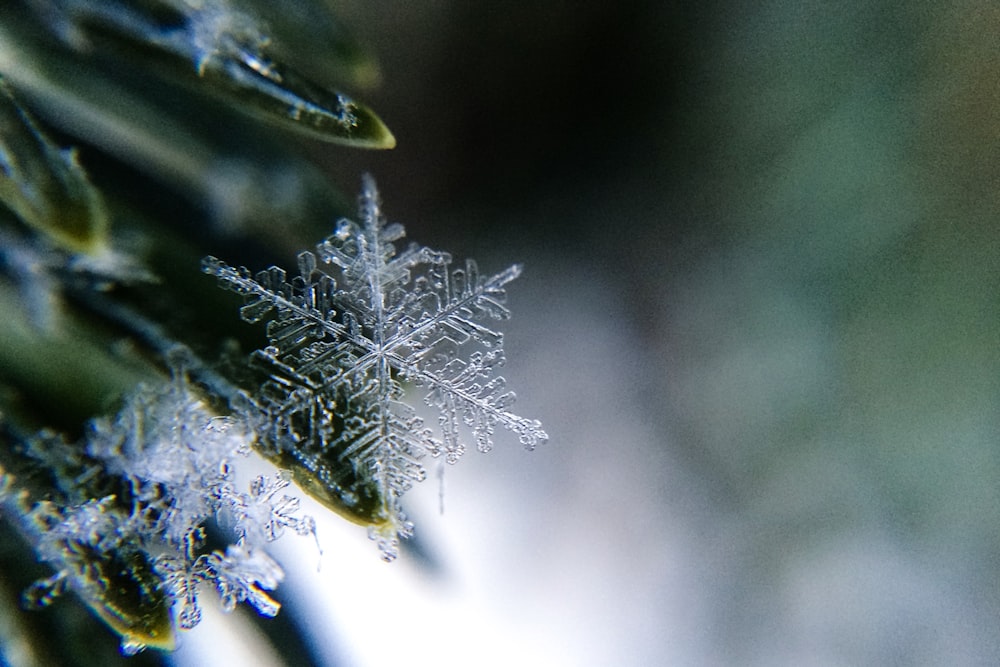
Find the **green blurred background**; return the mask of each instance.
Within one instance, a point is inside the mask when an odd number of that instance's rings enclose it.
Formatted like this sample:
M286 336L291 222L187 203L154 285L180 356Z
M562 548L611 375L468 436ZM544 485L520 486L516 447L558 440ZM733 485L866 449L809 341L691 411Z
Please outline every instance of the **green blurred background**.
M1000 659L1000 221L1000 10L992 3L612 2L468 3L441 0L427 3L350 2L343 12L381 59L383 87L369 98L400 140L397 150L383 154L329 154L328 167L346 188L366 169L378 177L388 213L421 242L479 258L485 270L524 260L527 273L512 288L508 378L520 392L519 411L542 418L553 441L534 454L494 452L449 473L449 513L469 511L487 557L483 577L519 582L493 592L521 600L509 610L533 618L567 664L996 664Z

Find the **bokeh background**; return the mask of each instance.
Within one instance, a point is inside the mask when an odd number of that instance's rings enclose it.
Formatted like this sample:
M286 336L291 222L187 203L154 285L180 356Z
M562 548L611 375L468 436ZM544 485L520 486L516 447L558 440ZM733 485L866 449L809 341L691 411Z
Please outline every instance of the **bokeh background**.
M310 650L330 665L988 665L1000 662L1000 9L991 2L607 2L350 1L337 8L379 60L382 86L363 96L391 127L400 144L393 152L369 153L314 147L314 156L347 193L367 170L378 179L387 213L421 243L478 259L485 272L523 261L526 273L510 288L507 380L519 393L518 413L542 419L552 441L528 454L510 437L488 455L470 454L445 476L445 513L438 514L438 483L429 480L412 500L419 538L398 563L382 564L360 530L334 520L321 523L322 558L306 540L283 539L278 550L287 572L284 612L311 628ZM222 642L219 628L208 621L187 636L176 662ZM267 657L243 640L247 660Z

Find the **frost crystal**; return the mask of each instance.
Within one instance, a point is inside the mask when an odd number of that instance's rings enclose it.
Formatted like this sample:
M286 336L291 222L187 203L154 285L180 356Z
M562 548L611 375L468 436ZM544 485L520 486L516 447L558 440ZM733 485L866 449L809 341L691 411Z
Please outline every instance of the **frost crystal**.
M70 444L54 434L42 433L24 442L25 471L40 464L54 473L57 487L43 499L32 498L27 489L13 493L20 481L0 468L0 512L17 520L16 527L55 574L32 585L25 594L26 603L44 607L62 592L73 591L122 636L123 652L134 653L147 645L168 648L174 644L168 616L172 610L177 626L188 630L200 621L200 585L215 586L224 610L230 610L239 602L248 602L264 615L273 616L281 606L264 592L276 588L284 574L263 548L288 528L301 535L315 534L314 520L298 515L298 499L280 493L289 483L285 476L255 478L249 485L249 493L238 491L233 481L236 457L248 453L252 434L238 417L220 417L212 412L191 387L182 369L189 352L178 348L167 355L176 366L173 381L156 387L142 385L128 397L116 417L93 420L83 442ZM212 545L206 539L206 527L219 527Z
M278 492L291 484L285 475L280 474L271 480L263 476L258 476L251 482L249 494L237 493L226 493L226 499L234 519L234 531L237 536L237 545L250 544L254 545L272 541L280 537L286 527L301 535L315 534L315 522L312 517L296 515L300 504L300 499L283 494L279 499L275 497Z
M264 551L251 550L238 545L230 545L224 553L217 551L195 555L203 539L201 531L192 531L188 537L184 551L163 554L154 561L154 569L163 579L163 585L173 598L177 611L178 624L181 628L190 629L200 622L201 610L197 600L199 585L203 582L213 583L217 588L224 611L232 611L237 603L245 601L253 605L264 616L275 616L281 606L263 591L275 588L283 577L283 571Z
M341 219L332 234L312 252L302 252L298 259L299 275L288 281L285 271L274 266L253 276L246 268L234 268L211 256L203 261L203 271L218 277L223 286L245 297L241 317L252 324L271 317L267 327L269 345L251 357L269 376L258 394L244 405L264 443L274 456L292 460L349 507L364 503L357 490L365 484L375 485L382 504L370 519L371 533L388 561L395 556L399 535L407 535L411 527L401 512L399 497L427 475L419 459L428 454L454 464L465 450L461 432L468 430L480 451L491 450L497 425L514 432L528 450L548 438L540 423L508 411L516 396L494 370L504 364L503 335L489 326L489 321L508 319L504 287L522 272L519 264L488 278L481 277L474 260L454 268L450 254L411 244L399 251L395 244L405 235L402 225L386 223L373 179L366 177L359 200L359 222ZM438 411L438 429L427 428L411 406L403 402L406 385L422 388L425 403Z

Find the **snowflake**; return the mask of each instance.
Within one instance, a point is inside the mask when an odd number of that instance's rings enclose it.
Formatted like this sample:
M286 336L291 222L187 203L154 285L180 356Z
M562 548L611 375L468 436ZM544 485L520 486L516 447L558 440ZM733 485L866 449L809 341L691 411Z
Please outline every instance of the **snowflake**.
M100 418L92 421L88 433L86 451L91 457L102 462L106 471L131 480L137 497L160 513L157 526L148 526L174 545L179 546L191 530L216 513L220 496L230 480L232 463L236 456L248 453L246 445L249 436L237 420L214 415L189 387L182 370L178 368L171 383L159 388L139 387L137 391L126 397L123 408L114 419ZM178 350L173 353L173 363L180 364L187 353Z
M234 525L233 530L237 537L236 545L250 544L254 545L279 539L286 527L291 529L300 535L316 535L315 521L311 516L297 516L300 505L300 499L283 494L277 499L276 494L291 484L286 475L280 473L273 480L259 475L250 483L250 494L230 492L225 493L223 498L228 510L233 516Z
M91 420L83 440L72 444L47 431L21 440L10 456L20 471L15 476L0 467L0 513L13 519L17 530L55 574L31 584L23 598L31 606L46 606L67 590L75 593L122 638L122 651L130 654L149 646L169 649L175 644L170 611L178 627L188 630L201 620L200 587L214 586L225 611L231 611L238 602L246 602L268 617L277 614L280 605L264 591L274 590L284 575L280 567L260 546L279 537L286 528L316 538L314 519L298 515L299 500L279 492L290 484L283 475L255 477L248 493L238 492L233 482L236 458L248 453L249 431L238 418L216 416L190 385L183 367L191 352L180 348L167 354L174 368L173 379L158 385L141 385L125 397L117 416ZM213 549L205 542L206 528L217 527L216 538L233 540L222 549ZM52 472L53 487L34 473L41 467ZM235 526L224 525L227 515L235 515Z
M298 257L299 276L288 280L284 271L274 266L253 276L246 268L233 268L213 256L203 260L203 271L218 277L222 286L244 296L241 318L253 324L272 317L267 325L268 347L253 353L252 360L269 374L260 391L241 406L271 457L307 471L304 487L331 495L336 509L370 525L371 533L388 561L396 555L399 535L406 536L411 528L402 512L399 497L427 475L419 460L426 454L455 463L464 451L462 431L470 431L479 451L491 450L497 425L515 433L528 450L548 439L539 422L508 411L515 397L495 370L504 364L503 337L487 321L508 319L504 287L522 273L519 264L488 278L481 277L474 260L454 268L449 254L413 244L399 251L394 244L405 236L402 225L386 223L373 179L366 177L359 200L359 222L341 219L330 237ZM438 430L427 428L412 406L402 402L408 383L425 391L424 402L438 411Z
M263 551L248 549L238 545L229 545L224 553L217 550L196 555L204 540L203 530L195 529L187 535L184 551L164 553L155 559L154 569L162 578L162 585L171 595L176 609L178 626L185 629L193 628L200 622L202 614L198 599L198 587L204 582L216 584L224 612L231 612L238 602L246 601L254 606L263 616L275 616L281 606L263 591L274 590L283 577L282 569Z

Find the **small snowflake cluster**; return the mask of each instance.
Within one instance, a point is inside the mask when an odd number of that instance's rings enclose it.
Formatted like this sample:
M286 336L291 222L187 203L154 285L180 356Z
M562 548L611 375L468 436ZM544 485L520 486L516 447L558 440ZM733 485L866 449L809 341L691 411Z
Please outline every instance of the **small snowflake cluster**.
M244 600L266 616L276 615L280 605L265 592L276 588L284 573L263 547L287 530L316 537L313 518L298 515L299 500L282 492L291 482L280 472L275 477L257 476L243 492L234 481L234 462L248 451L253 436L238 418L215 416L189 385L183 372L176 372L173 380L157 388L142 386L128 397L116 417L93 420L82 445L69 445L60 437L43 434L29 440L29 457L53 472L59 492L43 494L54 499L33 500L28 479L23 487L16 476L5 472L0 493L0 511L10 516L42 561L52 567L56 574L33 585L25 594L26 602L43 606L67 589L76 593L122 636L123 651L133 652L150 645L163 648L172 646L171 609L179 627L191 629L201 618L198 596L201 583L215 587L227 612Z

